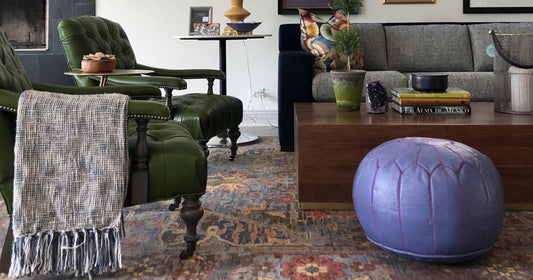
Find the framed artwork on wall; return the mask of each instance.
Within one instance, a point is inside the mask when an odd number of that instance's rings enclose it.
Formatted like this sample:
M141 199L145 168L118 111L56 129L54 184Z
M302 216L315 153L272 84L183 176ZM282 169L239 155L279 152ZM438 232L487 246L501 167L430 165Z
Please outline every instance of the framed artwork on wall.
M195 23L203 23L208 24L212 22L212 17L213 7L208 6L205 6L201 7L190 7L190 16L189 31L189 35L193 35L195 31Z
M382 3L385 4L434 4L436 0L382 0Z
M467 14L470 13L533 13L533 1L525 0L494 0L490 1L484 0L463 0L463 13Z
M44 51L48 50L49 24L49 0L33 1L2 0L0 3L0 29L5 32L9 41L16 51Z
M317 14L332 14L333 12L329 6L330 0L278 0L278 14L298 14L298 8L304 9Z

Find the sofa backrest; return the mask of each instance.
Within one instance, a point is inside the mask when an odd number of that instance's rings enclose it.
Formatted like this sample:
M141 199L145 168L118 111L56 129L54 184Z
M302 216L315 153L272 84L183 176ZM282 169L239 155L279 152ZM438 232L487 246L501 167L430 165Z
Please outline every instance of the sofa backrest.
M81 67L81 62L84 55L91 54L98 52L115 55L115 68L120 69L134 69L137 63L133 49L125 32L121 25L116 22L101 17L85 15L62 19L59 23L57 28L69 70L79 70ZM94 86L98 84L89 77L85 76L73 76L78 86Z
M493 57L490 56L492 40L488 32L489 31L496 28L497 23L486 23L484 24L474 24L468 25L469 35L470 37L472 50L474 71L493 71L492 67L493 63Z
M357 31L362 37L362 51L363 55L364 69L370 71L382 71L388 69L387 54L387 43L384 29L382 24L378 23L354 23L353 25Z
M364 23L353 23L353 25L363 38L363 57L365 70L374 71L394 70L402 72L423 71L444 71L448 72L457 71L465 72L472 71L492 72L493 56L492 40L488 32L492 29L502 33L533 33L533 22L517 22L513 23ZM302 50L300 40L300 24L282 24L279 30L279 50Z
M474 71L493 71L493 58L488 54L494 53L494 49L492 47L492 39L488 33L491 29L501 33L533 33L533 22L518 22L514 23L496 23L470 24L468 27L472 46L472 50L474 62Z
M390 70L395 70L401 72L430 71L473 71L473 65L471 48L467 26L460 24L424 24L422 25L401 25L385 26L385 31L387 42L388 64Z

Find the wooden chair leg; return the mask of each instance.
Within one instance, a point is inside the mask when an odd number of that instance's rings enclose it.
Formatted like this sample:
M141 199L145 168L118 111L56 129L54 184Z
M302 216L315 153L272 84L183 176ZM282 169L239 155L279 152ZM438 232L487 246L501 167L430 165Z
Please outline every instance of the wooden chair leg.
M197 234L197 226L199 221L202 217L204 213L203 209L201 208L200 195L195 195L193 196L184 196L184 200L180 211L180 215L186 225L186 233L184 239L186 243L186 249L182 251L180 255L180 259L184 260L189 259L193 255L196 248L196 244L200 237Z
M148 187L149 181L148 158L149 153L148 149L147 138L147 126L150 119L139 118L135 119L137 123L137 133L136 152L135 157L133 161L134 165L131 178L132 182L131 192L131 196L130 196L132 204L140 204L148 202Z
M237 126L229 129L228 133L228 137L229 137L231 141L231 145L230 150L231 150L230 161L233 161L236 155L237 149L238 149L237 142L238 138L240 137L241 133L238 126Z
M169 88L165 88L164 91L165 91L166 105L170 111L171 113L172 111L172 95L173 89Z
M169 205L169 211L174 211L178 209L181 203L182 198L181 196L178 196L174 197L173 201L174 201L173 203Z
M10 219L8 230L6 234L6 235L0 259L0 273L6 273L6 275L9 271L11 258L12 245L13 241L12 224L12 220Z

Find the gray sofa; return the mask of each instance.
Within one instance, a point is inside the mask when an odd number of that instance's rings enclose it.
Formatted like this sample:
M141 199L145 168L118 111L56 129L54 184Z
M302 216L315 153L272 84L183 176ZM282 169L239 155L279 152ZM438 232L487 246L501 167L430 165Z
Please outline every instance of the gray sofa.
M394 23L390 24L374 23L357 23L353 24L363 37L363 50L364 68L367 72L366 82L380 80L387 88L396 87L411 87L410 73L419 72L441 72L449 74L448 83L450 87L457 87L470 91L472 95L472 101L492 101L494 76L492 66L491 47L492 41L488 31L493 29L501 33L533 33L533 22L514 23ZM308 74L308 60L301 58L297 48L299 24L280 25L278 88L278 97L280 144L283 150L290 150L293 145L293 116L287 113L293 110L293 102L335 102L332 84L329 73ZM311 85L298 85L302 81ZM289 81L298 76L298 81ZM296 40L291 43L285 40ZM308 56L312 64L312 57Z

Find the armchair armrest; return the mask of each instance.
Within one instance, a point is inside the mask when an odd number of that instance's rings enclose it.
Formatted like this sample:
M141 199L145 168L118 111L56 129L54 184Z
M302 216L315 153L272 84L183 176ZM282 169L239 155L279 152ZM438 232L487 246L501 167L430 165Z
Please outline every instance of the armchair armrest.
M147 75L154 76L165 76L178 77L184 79L221 79L219 80L225 79L225 73L219 70L211 69L169 69L153 67L141 64L137 64L136 68L140 69L153 70L154 72Z
M278 135L281 148L284 151L292 151L294 148L294 102L300 102L310 103L314 101L312 94L313 67L313 57L308 53L302 50L287 50L279 52L278 61L278 124Z
M19 94L18 94L14 92L3 89L0 89L0 110L2 110L12 112L16 112L18 107L18 104Z
M156 102L150 101L144 101L130 100L128 107L128 117L137 119L141 118L145 119L166 120L170 119L170 113L168 107L162 104Z
M136 85L134 86L148 85L153 86L158 88L171 89L182 90L187 88L187 83L182 79L178 77L162 76L108 76L107 84L116 86L119 85L130 85L128 86ZM101 79L94 75L94 78ZM158 95L161 97L161 94Z
M139 118L161 120L168 120L170 116L169 108L164 105L156 102L143 100L130 100L128 107L128 117L137 119ZM16 112L18 107L18 102L20 94L6 90L0 88L0 110L12 112ZM83 90L76 93L81 94L113 93L116 91L104 91L98 92L87 90ZM38 89L41 90L52 91L58 89L53 86L49 86ZM81 88L84 89L97 89L114 88L112 87L97 87L93 88ZM79 89L76 87L67 87L61 86L60 89L70 88L75 89ZM56 92L68 94L72 94L74 92L68 92L54 91ZM158 92L161 92L157 89Z
M83 87L63 86L39 83L33 82L33 86L35 90L46 91L68 94L92 94L115 93L119 93L129 95L133 99L161 98L161 91L157 88L152 86L140 85L134 87L130 86L117 86L95 87Z

